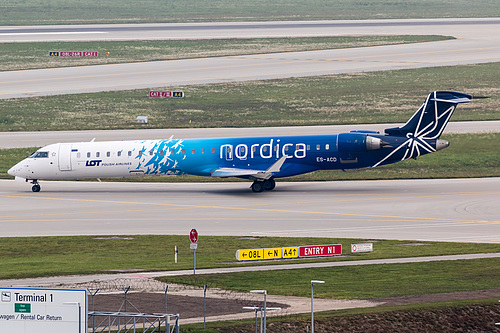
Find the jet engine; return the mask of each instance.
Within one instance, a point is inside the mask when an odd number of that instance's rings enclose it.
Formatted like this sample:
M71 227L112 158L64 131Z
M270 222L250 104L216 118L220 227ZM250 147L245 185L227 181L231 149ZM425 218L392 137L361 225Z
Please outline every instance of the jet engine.
M337 148L339 152L361 152L381 149L384 145L388 144L379 138L374 137L367 134L355 133L342 133L337 136Z

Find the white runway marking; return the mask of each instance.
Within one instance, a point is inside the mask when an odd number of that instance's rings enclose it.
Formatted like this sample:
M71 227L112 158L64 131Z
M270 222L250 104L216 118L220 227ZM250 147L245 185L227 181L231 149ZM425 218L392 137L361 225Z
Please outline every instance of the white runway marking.
M69 31L67 32L36 32L16 33L0 33L0 36L29 36L34 35L32 36L39 35L69 35L96 34L105 34L108 32L96 31L91 31L81 32L73 31Z

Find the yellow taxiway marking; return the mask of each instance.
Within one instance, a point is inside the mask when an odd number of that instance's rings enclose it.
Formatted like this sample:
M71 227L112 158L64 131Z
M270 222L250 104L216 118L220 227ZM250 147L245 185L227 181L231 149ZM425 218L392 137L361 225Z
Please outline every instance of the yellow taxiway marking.
M405 216L391 215L365 214L332 212L285 209L260 208L254 207L231 206L215 205L197 205L185 204L163 203L141 202L128 201L106 200L86 199L66 198L35 196L3 195L0 197L7 197L33 199L66 201L87 202L105 203L134 205L157 206L179 209L183 208L188 209L198 208L201 209L234 210L256 211L269 212L285 213L308 214L323 215L342 216L370 218L380 218L402 220L412 220L423 221L444 222L477 223L492 224L500 224L500 221L475 220L426 217Z

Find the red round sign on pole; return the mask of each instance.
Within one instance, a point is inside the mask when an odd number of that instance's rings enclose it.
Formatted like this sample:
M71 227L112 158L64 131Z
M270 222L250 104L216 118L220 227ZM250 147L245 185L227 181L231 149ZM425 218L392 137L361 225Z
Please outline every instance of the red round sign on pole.
M198 233L196 229L192 229L190 232L189 236L190 238L191 243L196 243L198 239Z

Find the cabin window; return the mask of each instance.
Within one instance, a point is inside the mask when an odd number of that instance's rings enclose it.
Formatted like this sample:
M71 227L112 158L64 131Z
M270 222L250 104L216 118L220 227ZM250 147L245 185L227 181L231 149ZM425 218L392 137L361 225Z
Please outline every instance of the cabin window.
M150 150L149 153L150 156L153 156L154 152L153 150Z
M139 156L142 156L143 155L143 151L141 149L139 152Z
M120 157L122 152L120 151L118 151L117 154L118 157Z
M192 154L195 154L195 149L192 149Z
M90 158L91 157L91 153L89 152L87 152L87 158Z
M212 148L212 153L215 153L215 148Z
M96 152L96 157L100 157L100 152Z
M203 148L201 148L201 154L204 154L205 153L205 149Z
M81 158L81 154L79 151L77 154L77 158Z
M185 149L182 149L181 151L181 155L182 153L184 155L185 153Z
M171 155L175 154L175 150L173 149L170 150L170 155Z
M264 145L263 145L261 149L264 151L262 152L267 152L268 150L268 146Z
M108 157L112 156L110 155L112 154L108 151L106 155Z
M328 144L326 144L325 147L326 150L329 150L330 149L330 145Z
M164 150L162 150L164 149L160 150L160 155L164 155Z
M307 152L308 151L311 149L310 145L307 145L306 148Z
M320 144L317 144L316 149L316 150L320 150Z
M128 155L129 157L132 156L132 151L128 151Z

